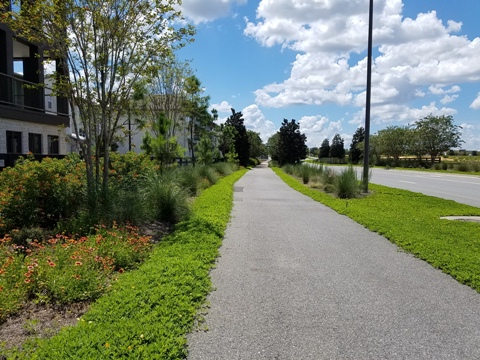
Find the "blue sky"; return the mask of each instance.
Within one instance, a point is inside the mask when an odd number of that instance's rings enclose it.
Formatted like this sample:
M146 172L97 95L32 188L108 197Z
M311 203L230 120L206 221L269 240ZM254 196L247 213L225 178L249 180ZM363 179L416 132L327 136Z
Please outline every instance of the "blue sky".
M325 137L331 140L336 133L342 134L347 147L357 127L364 125L365 101L368 0L183 0L183 11L188 20L196 25L197 33L194 42L178 52L180 58L192 60L191 66L205 88L205 94L211 97L211 106L216 108L222 121L230 115L230 107L243 113L247 128L259 132L265 141L278 130L283 119L296 119L307 136L308 147L319 146ZM463 149L480 150L480 25L480 0L374 0L374 60L372 84L371 133L390 126L411 124L427 115L452 115L456 124L462 126Z

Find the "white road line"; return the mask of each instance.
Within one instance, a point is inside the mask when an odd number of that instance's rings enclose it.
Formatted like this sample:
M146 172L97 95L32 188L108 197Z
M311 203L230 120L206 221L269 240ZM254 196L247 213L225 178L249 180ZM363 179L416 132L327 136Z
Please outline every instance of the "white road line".
M412 184L416 184L416 182L407 181L399 180L399 182Z

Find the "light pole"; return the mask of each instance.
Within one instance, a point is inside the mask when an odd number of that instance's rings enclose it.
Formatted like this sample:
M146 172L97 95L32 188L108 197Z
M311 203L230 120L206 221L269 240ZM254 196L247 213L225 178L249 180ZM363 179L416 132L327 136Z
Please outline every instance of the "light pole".
M369 159L369 148L370 126L370 118L371 96L371 82L372 60L372 44L373 22L373 0L370 0L369 9L369 16L368 39L368 49L367 72L367 78L366 99L365 122L364 156L363 181L363 189L364 193L368 193Z

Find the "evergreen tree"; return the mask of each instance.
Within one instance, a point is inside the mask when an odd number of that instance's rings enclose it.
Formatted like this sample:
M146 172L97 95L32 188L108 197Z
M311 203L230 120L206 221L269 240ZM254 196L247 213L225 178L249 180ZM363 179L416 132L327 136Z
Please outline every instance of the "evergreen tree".
M300 132L299 126L293 118L290 122L286 119L284 119L279 131L278 150L278 161L280 165L288 164L295 164L306 158L308 149L306 145L306 135Z
M319 158L328 158L330 155L330 144L328 139L326 138L325 138L322 143L320 147L319 154Z
M247 166L249 161L250 153L250 145L248 139L247 131L244 124L243 114L240 112L236 112L232 107L232 115L226 120L225 125L228 126L232 126L236 129L234 148L235 146L235 151L238 155L239 164L242 166Z
M363 152L359 147L358 145L364 141L365 137L365 131L363 127L358 127L360 128L357 128L353 136L352 141L350 147L350 162L353 164L358 164Z
M334 158L343 159L344 159L345 155L344 143L344 139L338 134L336 134L332 140L332 142L330 148L330 157Z

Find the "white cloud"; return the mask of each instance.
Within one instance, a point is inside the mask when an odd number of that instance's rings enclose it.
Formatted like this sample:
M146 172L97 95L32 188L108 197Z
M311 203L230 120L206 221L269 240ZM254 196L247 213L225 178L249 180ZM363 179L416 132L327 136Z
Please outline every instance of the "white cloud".
M479 136L480 129L480 125L476 124L472 124L464 123L460 125L462 128L461 132L462 134L461 138L465 141L465 145L460 146L463 148L465 148L468 150L475 150L479 151L480 149L480 134Z
M246 3L246 0L183 0L182 5L182 9L183 15L190 19L195 23L209 22L219 18L225 17L231 14L231 10L234 5L242 5ZM235 16L234 12L232 15Z
M438 95L442 95L447 94L460 92L461 90L462 89L458 86L453 86L449 89L445 90L442 86L437 85L433 85L429 87L429 89L430 93Z
M260 137L265 144L269 137L273 135L277 130L275 124L271 121L266 119L265 115L262 112L258 107L258 106L253 104L246 107L242 111L244 122L245 127L250 130L260 133Z
M336 121L331 121L325 116L318 115L316 116L305 116L300 119L298 123L300 124L300 131L307 136L307 143L308 147L319 147L324 139L327 138L331 141L334 135L342 131L342 120Z
M315 0L261 0L257 9L257 17L254 21L247 19L244 34L253 38L264 46L280 46L299 52L285 81L268 84L255 91L256 103L263 106L278 107L301 104L321 105L329 103L341 106L353 106L361 109L348 123L360 124L364 117L367 58L357 56L365 53L368 18L366 1L340 0L321 1ZM402 17L402 0L379 0L375 2L374 41L377 50L373 65L372 84L372 113L377 123L400 122L412 122L431 113L442 115L456 114L456 109L444 106L438 107L427 95L437 95L439 104L446 105L456 100L462 90L457 84L480 81L480 37L471 40L464 36L454 35L462 29L462 23L451 19L439 19L436 12L421 13L413 18ZM423 99L430 102L418 107L412 107L411 102ZM480 109L480 95L470 106L475 109Z
M215 109L220 113L231 113L231 109L232 107L227 101L223 101L219 104L212 104L211 107L210 105L211 109Z
M477 96L477 98L471 103L470 108L478 110L479 108L480 110L480 93L478 93Z
M450 96L451 95L445 95L443 99L440 100L441 103L445 105L446 104L450 103L454 101L458 98L458 95L454 95Z

